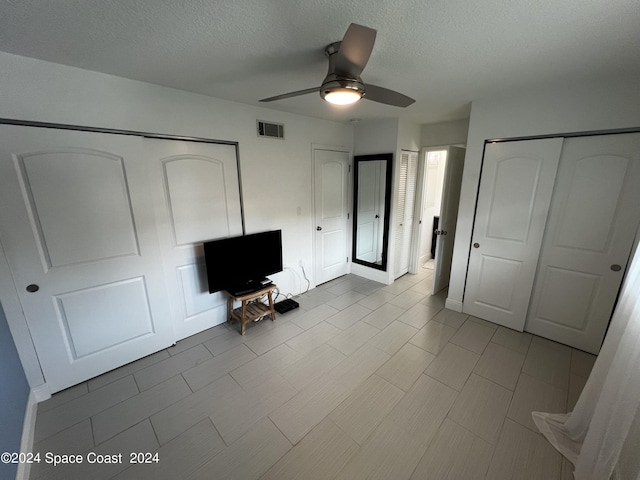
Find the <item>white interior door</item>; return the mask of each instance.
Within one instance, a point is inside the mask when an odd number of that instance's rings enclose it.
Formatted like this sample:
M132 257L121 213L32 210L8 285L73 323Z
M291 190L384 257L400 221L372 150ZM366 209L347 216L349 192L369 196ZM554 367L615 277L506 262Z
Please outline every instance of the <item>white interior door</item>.
M348 273L348 206L349 152L333 150L314 149L314 190L315 200L314 204L315 214L315 284L321 284Z
M439 229L439 233L436 237L436 249L434 265L433 294L437 293L448 286L450 277L453 249L457 220L464 162L465 149L457 147L449 147L446 160L445 172L443 184Z
M0 129L0 231L6 255L47 384L53 393L166 347L174 341L156 228L146 166L142 139L137 137L3 125Z
M521 331L523 330L530 298L563 140L562 138L545 139L486 144L471 248L463 306L463 312Z
M598 353L618 294L640 219L640 134L631 134L570 138L565 140L551 206L530 308L527 319L526 331L596 354Z
M159 220L159 232L176 339L181 339L226 321L227 312L226 296L220 292L209 294L202 242L242 234L242 226L236 150L235 145L215 144L172 140L144 139L154 190L156 216Z
M396 232L395 236L394 275L395 279L405 274L409 271L409 267L411 252L411 242L413 234L413 225L417 178L418 156L417 152L401 151L398 191L396 198L395 214Z

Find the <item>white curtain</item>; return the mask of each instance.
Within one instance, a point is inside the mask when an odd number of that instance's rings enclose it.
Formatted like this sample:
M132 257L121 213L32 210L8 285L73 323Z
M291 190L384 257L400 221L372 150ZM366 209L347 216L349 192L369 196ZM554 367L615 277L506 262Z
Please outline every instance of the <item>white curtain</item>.
M628 451L627 439L638 436L630 431L635 418L640 406L640 248L638 248L631 263L606 337L591 374L572 413L566 414L553 414L533 412L533 418L539 430L563 455L575 465L575 480L608 480L617 466L622 450ZM634 472L625 472L625 479L640 480L640 470L635 461Z

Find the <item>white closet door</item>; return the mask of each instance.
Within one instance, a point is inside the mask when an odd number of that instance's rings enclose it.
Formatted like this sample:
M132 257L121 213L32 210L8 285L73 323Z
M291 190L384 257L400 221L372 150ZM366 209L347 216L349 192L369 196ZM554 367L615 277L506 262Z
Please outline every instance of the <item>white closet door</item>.
M595 354L599 351L623 277L640 219L640 133L574 138L565 140L530 309L525 330Z
M47 385L55 392L164 348L174 341L151 196L142 139L136 137L5 125L0 127L0 234Z
M463 307L463 312L518 330L523 330L533 283L563 140L562 138L496 143L486 145L470 255Z
M234 145L214 144L173 140L143 139L154 188L156 216L159 220L159 233L174 328L177 340L189 336L226 321L226 296L220 292L209 294L202 245L204 241L242 234L241 212L236 150Z
M402 151L400 161L400 175L398 187L398 193L396 197L395 220L396 225L395 246L394 278L398 278L408 272L410 258L416 188L417 181L418 153L416 152Z

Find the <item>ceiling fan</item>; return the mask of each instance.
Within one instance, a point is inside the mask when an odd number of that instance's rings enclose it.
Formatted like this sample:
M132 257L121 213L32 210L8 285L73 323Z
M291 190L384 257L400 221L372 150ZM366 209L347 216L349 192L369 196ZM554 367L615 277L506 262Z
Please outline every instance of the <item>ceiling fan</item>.
M370 84L366 84L361 80L360 75L369 60L375 41L377 31L371 28L352 23L347 30L342 41L329 44L324 50L329 62L328 72L321 86L292 92L263 99L259 102L269 102L303 95L318 92L325 101L339 105L346 105L354 103L362 98L389 105L400 107L406 107L414 103L414 99L395 91L382 87Z

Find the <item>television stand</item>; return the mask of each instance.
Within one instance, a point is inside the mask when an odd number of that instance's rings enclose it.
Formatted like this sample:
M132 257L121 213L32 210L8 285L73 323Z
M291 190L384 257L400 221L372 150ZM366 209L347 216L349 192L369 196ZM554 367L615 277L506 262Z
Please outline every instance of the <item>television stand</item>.
M237 320L240 322L240 331L241 335L245 334L246 324L252 321L256 321L270 314L272 322L276 317L272 295L272 292L278 287L273 283L257 290L248 293L240 294L227 291L228 297L228 323ZM241 302L241 306L234 309L233 306L235 301ZM264 297L268 297L268 305L262 302Z

